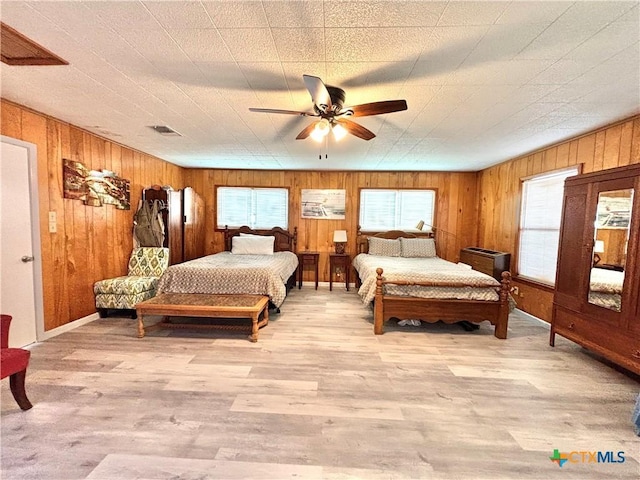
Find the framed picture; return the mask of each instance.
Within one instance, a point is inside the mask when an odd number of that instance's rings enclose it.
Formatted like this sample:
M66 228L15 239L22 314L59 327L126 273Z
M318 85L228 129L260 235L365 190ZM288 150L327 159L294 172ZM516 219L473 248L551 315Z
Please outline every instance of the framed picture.
M599 198L597 208L597 216L596 227L599 229L627 229L629 226L631 215L633 192L630 188L625 190L609 191L599 193Z
M302 203L301 214L302 218L315 219L345 220L345 208L346 190L318 189L302 189Z
M105 170L90 170L81 162L63 159L63 170L64 198L81 200L86 205L97 207L106 204L113 204L117 209L130 210L130 181L122 178L111 171Z

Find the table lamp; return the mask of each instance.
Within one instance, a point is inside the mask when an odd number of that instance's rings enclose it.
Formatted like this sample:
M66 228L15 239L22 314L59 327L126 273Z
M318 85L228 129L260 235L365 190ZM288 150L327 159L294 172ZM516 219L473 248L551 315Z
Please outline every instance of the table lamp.
M335 253L339 254L343 254L345 250L345 245L347 241L347 234L346 230L336 230L334 232L333 241L335 245Z
M601 260L600 253L605 253L604 242L603 240L597 240L595 241L594 250L594 265L597 265Z

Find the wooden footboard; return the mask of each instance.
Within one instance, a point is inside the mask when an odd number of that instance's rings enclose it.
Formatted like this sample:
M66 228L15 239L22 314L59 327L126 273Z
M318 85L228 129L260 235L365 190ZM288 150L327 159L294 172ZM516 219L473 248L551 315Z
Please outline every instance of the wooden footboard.
M403 319L417 319L431 323L442 321L446 323L452 323L464 320L475 323L489 321L495 328L494 334L497 338L506 339L507 335L509 308L510 272L502 272L501 286L496 288L499 294L499 300L495 301L444 299L433 299L388 295L383 294L383 288L385 284L442 287L461 286L457 284L442 282L385 281L382 276L383 270L378 267L377 272L374 306L374 333L378 335L384 332L384 322L392 318Z

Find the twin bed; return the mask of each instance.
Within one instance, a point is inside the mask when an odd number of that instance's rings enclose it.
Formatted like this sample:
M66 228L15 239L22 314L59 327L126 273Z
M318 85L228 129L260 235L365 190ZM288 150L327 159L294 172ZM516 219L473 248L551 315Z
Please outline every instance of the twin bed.
M464 265L451 263L437 257L433 238L400 231L391 231L368 236L358 235L358 254L352 263L358 273L359 293L366 304L374 303L374 334L383 334L384 322L392 318L451 323L462 321L477 323L487 320L495 327L495 337L506 339L508 326L510 275L505 271L501 282ZM268 296L272 306L279 309L289 290L294 285L298 261L296 253L297 231L291 233L277 227L270 230L253 230L247 227L225 231L225 251L169 267L159 281L158 293L255 294ZM264 248L267 237L271 243L269 247Z

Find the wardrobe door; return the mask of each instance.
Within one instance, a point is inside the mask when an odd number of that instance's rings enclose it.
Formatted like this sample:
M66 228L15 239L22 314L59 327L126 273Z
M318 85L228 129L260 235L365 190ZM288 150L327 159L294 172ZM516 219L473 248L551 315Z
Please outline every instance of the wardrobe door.
M183 188L184 234L184 261L190 260L204 256L204 239L205 235L204 200L190 187Z
M164 226L168 235L168 246L170 250L170 265L184 262L183 251L183 227L182 198L182 194L180 190L177 191L173 190L167 192L169 207L167 225Z
M585 252L590 252L591 243L585 236L589 188L588 184L582 184L565 187L559 246L554 303L579 311L580 304L586 299L585 268L589 266L588 257Z
M636 358L640 363L640 176L636 176L635 191L630 227L630 231L627 249L628 256L627 261L628 271L630 276L629 281L630 290L626 299L630 305L630 313L628 317L628 329L632 332L631 336L635 339Z

